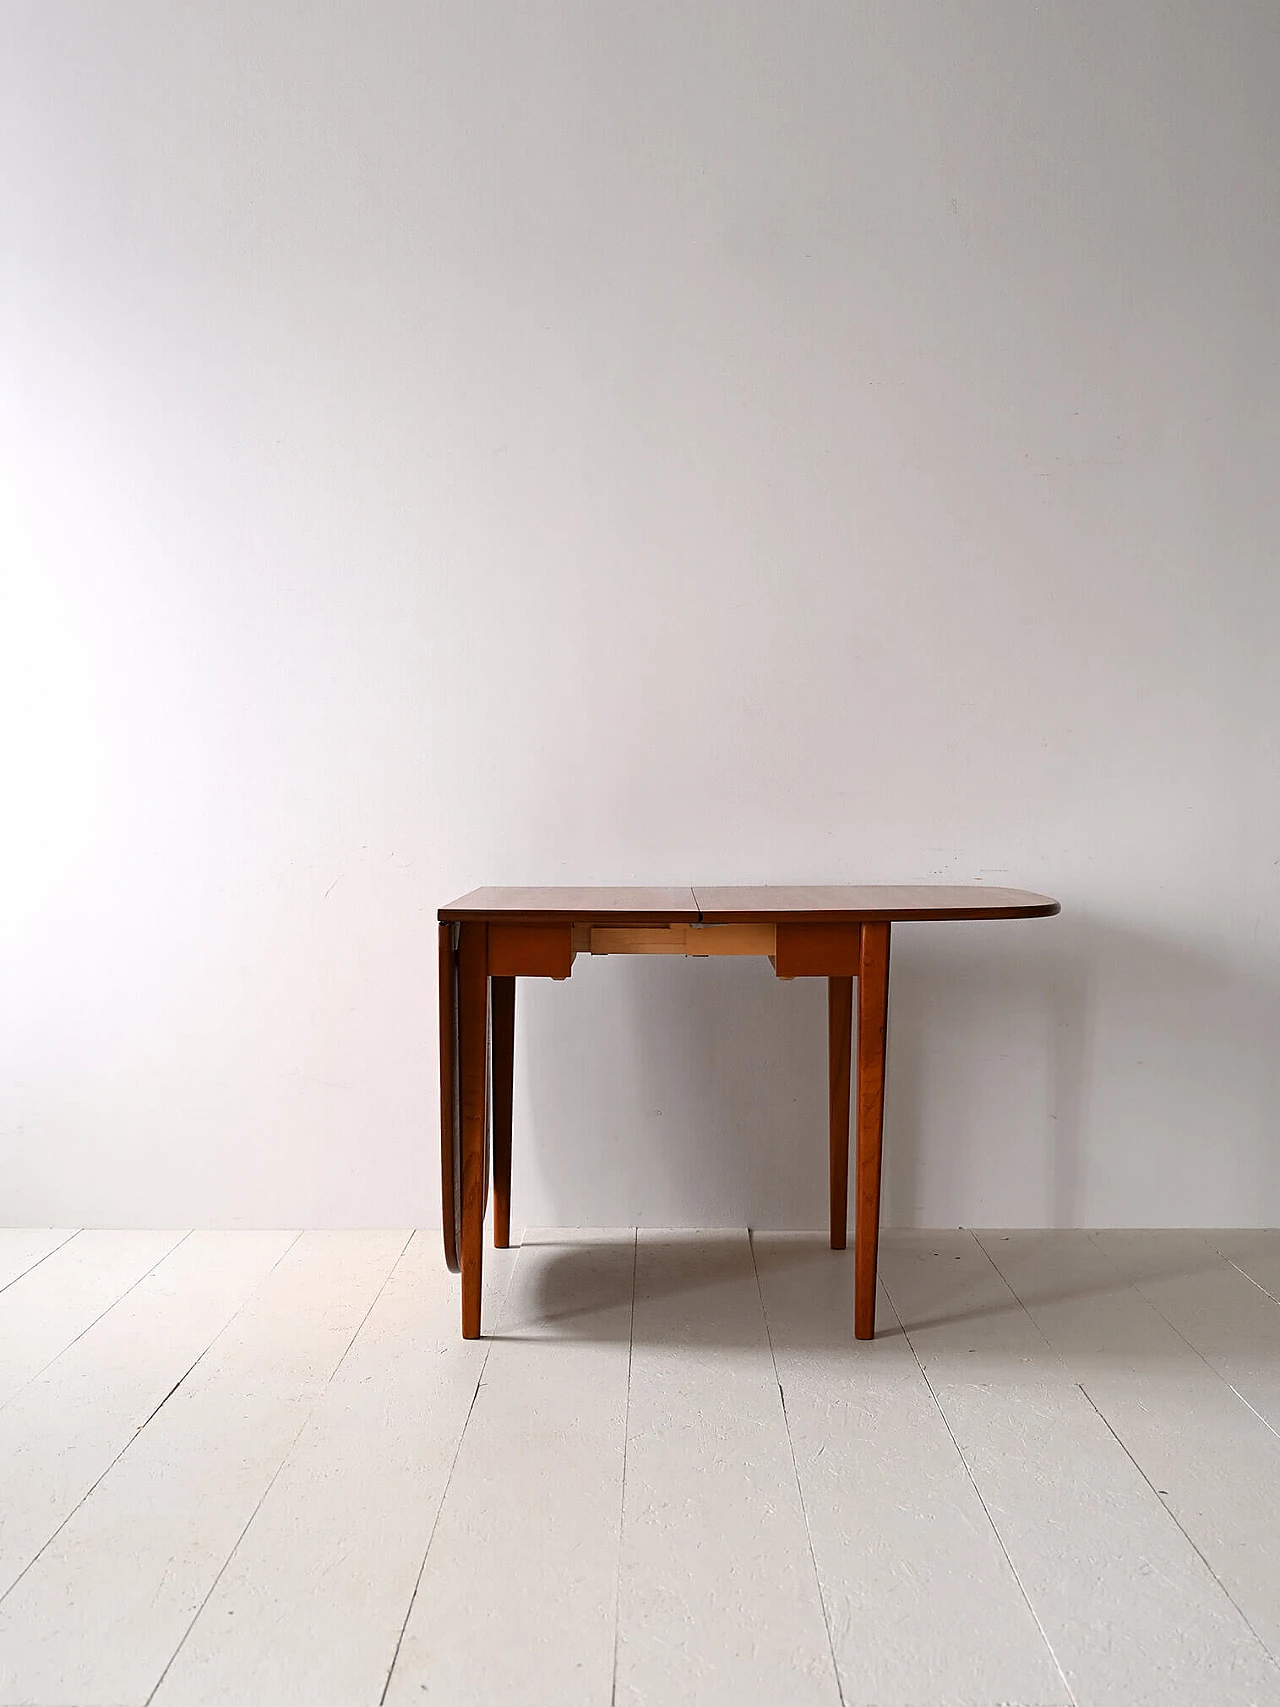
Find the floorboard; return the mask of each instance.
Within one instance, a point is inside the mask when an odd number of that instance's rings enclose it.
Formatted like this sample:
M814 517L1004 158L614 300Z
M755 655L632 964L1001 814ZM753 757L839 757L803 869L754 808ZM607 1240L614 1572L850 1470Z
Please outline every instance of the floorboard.
M467 1707L607 1707L611 1694L635 1240L630 1233L526 1233L391 1676L387 1702Z
M406 1243L407 1234L307 1233L295 1243L170 1401L163 1406L0 1605L0 1703L44 1707L142 1707L155 1687Z
M459 1338L457 1282L443 1269L438 1232L415 1235L301 1434L153 1698L156 1707L221 1707L228 1702L269 1703L275 1707L377 1707L491 1342ZM516 1254L513 1249L486 1254L484 1307L491 1321L499 1314Z
M297 1235L256 1232L192 1233L0 1410L0 1601L198 1359L267 1272L283 1255Z
M1219 1254L1202 1232L1168 1230L1107 1230L1090 1235L1119 1271L1258 1413L1280 1434L1280 1304L1239 1267Z
M1280 1698L1280 1673L1242 1615L1178 1528L1156 1493L1008 1287L972 1234L890 1233L882 1247L881 1273L887 1290L1079 1707L1164 1707L1178 1699L1204 1707L1251 1707Z
M885 1233L878 1338L852 1339L852 1256L798 1235L540 1233L517 1252L486 1253L485 1341L458 1335L458 1288L431 1233L0 1234L0 1506L0 1707L410 1707L754 1707L1246 1707L1280 1707L1280 1304L1272 1294L1280 1235L1255 1232L948 1233Z
M74 1236L73 1229L0 1229L0 1293Z
M1280 1653L1280 1439L1146 1299L1117 1275L1115 1267L1086 1233L979 1234L983 1246L1053 1349L1063 1360L1274 1660Z
M748 1235L685 1235L642 1232L639 1239L622 1544L616 1700L623 1707L660 1702L672 1707L715 1700L747 1707L788 1702L793 1707L839 1702L838 1685Z
M1210 1246L1248 1276L1273 1299L1280 1301L1280 1230L1235 1229L1206 1232L1201 1235Z
M853 1251L832 1252L825 1239L798 1235L755 1235L753 1242L768 1324L846 1707L913 1707L917 1703L1069 1703L1067 1688L924 1377L882 1290L878 1305L876 1341L853 1341Z
M183 1236L181 1232L82 1231L36 1262L0 1294L0 1406L37 1376L176 1246Z

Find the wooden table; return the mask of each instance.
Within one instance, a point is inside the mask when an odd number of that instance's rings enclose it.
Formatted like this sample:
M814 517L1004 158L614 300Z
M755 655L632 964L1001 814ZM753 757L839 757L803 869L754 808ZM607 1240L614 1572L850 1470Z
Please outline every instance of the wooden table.
M855 1293L855 1336L867 1340L873 1336L878 1245L890 938L892 922L1032 918L1057 914L1059 902L1033 893L977 887L834 887L726 888L481 888L439 909L441 1142L444 1245L448 1266L462 1275L462 1333L467 1339L480 1336L483 1227L489 1192L491 1130L495 1246L509 1245L513 1051L516 978L569 978L576 954L767 955L779 978L826 977L828 988L831 1247L846 1247L854 980L857 984Z

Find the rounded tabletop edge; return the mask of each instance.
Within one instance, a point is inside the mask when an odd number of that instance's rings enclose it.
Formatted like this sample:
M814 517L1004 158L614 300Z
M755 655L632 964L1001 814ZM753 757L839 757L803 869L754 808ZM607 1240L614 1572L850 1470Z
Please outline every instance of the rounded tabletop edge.
M798 923L821 924L934 922L1027 919L1055 916L1061 912L1061 904L1049 897L1034 903L977 907L874 907L771 910L765 909L705 909L701 921L710 924L755 923Z
M750 921L829 924L1029 918L1052 916L1062 909L1054 897L1024 890L978 884L848 884L803 886L766 885L752 886L695 886L695 894L705 922L737 923Z
M1022 890L985 890L979 885L878 885L798 889L779 886L684 890L476 890L438 908L440 923L486 921L542 925L573 922L604 925L670 923L827 923L930 922L1051 917L1061 912L1061 902L1051 897Z

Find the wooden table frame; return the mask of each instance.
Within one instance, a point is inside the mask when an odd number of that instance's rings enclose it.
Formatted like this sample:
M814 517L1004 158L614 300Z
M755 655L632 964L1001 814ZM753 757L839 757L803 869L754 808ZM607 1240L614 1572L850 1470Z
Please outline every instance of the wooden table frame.
M826 977L828 988L828 1070L831 1248L844 1249L847 1235L851 1078L855 1080L855 1337L873 1338L878 1247L891 924L906 920L1041 918L1059 912L1058 901L1028 892L980 888L835 886L819 888L579 889L480 889L439 909L440 1045L442 1214L446 1263L462 1277L462 1336L476 1339L481 1333L483 1234L492 1157L495 1247L509 1246L515 995L517 977L568 978L577 954L767 955L779 978ZM858 1016L856 1070L852 1061L855 983Z

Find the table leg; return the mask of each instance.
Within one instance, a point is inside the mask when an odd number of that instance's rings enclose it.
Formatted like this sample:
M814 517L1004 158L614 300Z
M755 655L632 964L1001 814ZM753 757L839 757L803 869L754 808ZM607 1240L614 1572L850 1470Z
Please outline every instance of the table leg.
M457 1122L458 1110L456 1002L457 998L457 968L454 935L455 925L443 922L439 926L439 1062L441 1133L442 1232L446 1267L455 1274L459 1270L457 1173L458 1165Z
M855 1242L855 1338L871 1339L874 1335L881 1182L881 1163L886 1050L890 933L889 922L862 924L858 984L856 1211Z
M847 1238L851 1056L853 998L853 979L849 976L831 976L828 981L829 1144L830 1148L830 1241L832 1250L845 1250Z
M481 1318L483 1234L486 1188L486 1120L488 1020L487 926L481 922L461 922L458 956L459 1001L458 1005L462 1194L461 1234L462 1330L463 1338L480 1338Z
M492 1153L494 1202L493 1235L496 1249L510 1246L510 1195L514 1037L516 977L496 976L490 980L492 1025Z

